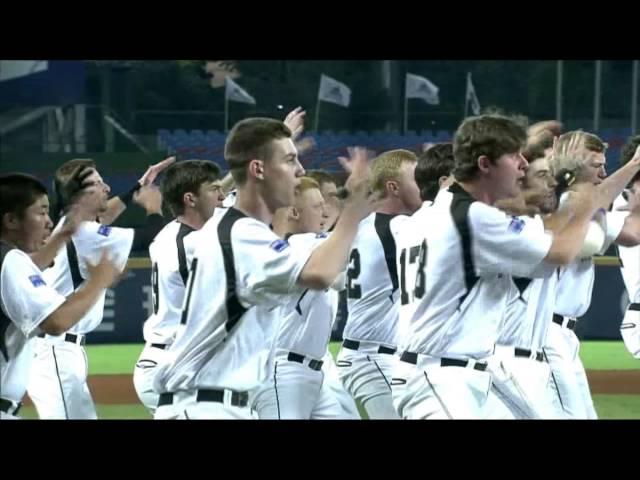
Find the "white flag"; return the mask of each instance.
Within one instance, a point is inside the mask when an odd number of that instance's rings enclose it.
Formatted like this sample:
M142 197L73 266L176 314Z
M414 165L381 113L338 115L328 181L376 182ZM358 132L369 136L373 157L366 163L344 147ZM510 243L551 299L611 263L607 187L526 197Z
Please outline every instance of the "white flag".
M237 102L246 103L254 105L256 104L256 100L241 87L236 83L228 76L224 78L226 83L225 98L228 100L232 100Z
M0 81L10 80L16 78L27 76L36 73L44 71L48 69L48 61L44 60L31 60L25 61L17 60L4 60L0 62Z
M347 107L350 105L351 91L346 85L332 78L322 74L320 84L318 95L318 99L324 101Z
M466 101L468 106L468 102L471 102L471 109L474 115L479 115L481 110L480 104L473 85L471 77L471 73L467 73ZM467 110L465 106L465 111Z
M423 100L427 103L433 105L439 105L439 88L426 78L409 73L406 73L406 79L405 92L406 98L418 98Z

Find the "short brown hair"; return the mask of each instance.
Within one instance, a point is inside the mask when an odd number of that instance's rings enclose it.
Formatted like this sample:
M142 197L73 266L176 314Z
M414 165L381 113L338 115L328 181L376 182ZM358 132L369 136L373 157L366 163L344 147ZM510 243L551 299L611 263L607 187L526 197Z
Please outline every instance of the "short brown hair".
M56 209L59 212L68 207L73 203L78 192L72 191L72 186L69 181L79 172L85 168L91 168L96 169L95 161L91 159L73 159L66 162L57 169L54 176L54 189Z
M251 160L258 159L269 161L273 152L272 141L282 138L291 138L291 130L281 121L269 118L248 118L237 123L228 134L225 145L224 156L236 185L243 185L247 179L247 166Z
M402 164L408 162L417 162L417 155L409 150L399 149L388 151L383 153L374 159L371 168L371 183L373 192L385 192L385 188L386 182L397 177Z
M213 182L219 179L220 175L220 170L217 164L213 162L205 160L185 160L170 166L165 173L161 188L164 201L168 204L169 208L173 215L177 216L183 214L185 210L184 199L184 194L190 192L197 195L201 186L207 182Z
M450 175L454 167L453 147L451 143L438 143L431 147L419 157L414 176L418 187L420 191L421 200L433 200L437 195L440 188L439 179Z
M503 155L519 152L525 144L527 138L525 128L510 118L499 115L482 115L465 119L454 135L453 147L455 162L454 174L456 179L463 182L475 179L479 173L478 160L479 156L487 156L492 163Z
M311 170L307 171L305 176L313 179L320 185L327 183L333 183L337 185L337 182L333 175L325 171L321 170Z

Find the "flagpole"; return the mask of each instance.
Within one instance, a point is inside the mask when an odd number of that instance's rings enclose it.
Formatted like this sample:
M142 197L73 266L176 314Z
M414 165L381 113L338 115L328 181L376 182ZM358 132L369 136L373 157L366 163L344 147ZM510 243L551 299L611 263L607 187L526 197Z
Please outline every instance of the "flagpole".
M639 62L636 59L633 63L632 84L632 92L631 115L631 135L635 135L637 131L636 129L637 127L638 93Z
M318 95L318 98L315 111L315 127L314 129L317 134L318 132L319 118L320 102L320 98Z
M558 122L562 122L562 105L563 101L562 97L563 93L563 61L558 59L557 64L556 89L556 119Z
M596 133L599 129L599 125L601 104L601 86L602 64L602 60L595 60L595 74L594 97L594 110L593 129Z
M224 123L225 133L227 133L229 129L229 100L225 93L225 108Z
M408 129L408 98L405 90L404 109L404 130L403 132L406 136Z
M468 114L469 98L469 80L470 74L468 71L466 79L465 96L464 115L463 120L467 118Z

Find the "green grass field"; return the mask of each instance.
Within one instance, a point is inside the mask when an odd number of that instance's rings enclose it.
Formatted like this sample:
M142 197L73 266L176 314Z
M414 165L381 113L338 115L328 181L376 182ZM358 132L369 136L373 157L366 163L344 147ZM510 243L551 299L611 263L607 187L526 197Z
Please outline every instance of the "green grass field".
M640 362L632 357L626 350L622 342L610 341L586 341L581 343L581 357L587 370L629 370L640 369ZM87 347L90 367L90 375L117 374L131 374L135 363L142 348L143 344L132 344L128 345L100 345ZM600 419L640 419L640 395L594 395L594 400ZM101 419L148 419L151 417L141 405L97 405L98 414ZM25 407L21 413L24 418L30 419L37 418L34 407ZM339 349L339 343L332 343L329 347L334 357Z

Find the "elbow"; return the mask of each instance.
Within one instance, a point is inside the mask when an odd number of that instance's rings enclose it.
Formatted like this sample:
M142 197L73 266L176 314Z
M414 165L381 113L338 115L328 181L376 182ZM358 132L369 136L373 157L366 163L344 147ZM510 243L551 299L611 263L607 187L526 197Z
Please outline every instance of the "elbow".
M326 290L332 285L334 278L330 278L329 276L325 275L320 272L303 272L299 278L299 284L304 287L314 290Z
M62 335L66 331L63 327L57 316L54 312L45 319L40 325L40 329L46 334L55 336Z
M548 263L558 265L567 265L571 263L575 259L576 255L572 255L570 252L564 251L557 251L553 252L550 252L545 261Z

